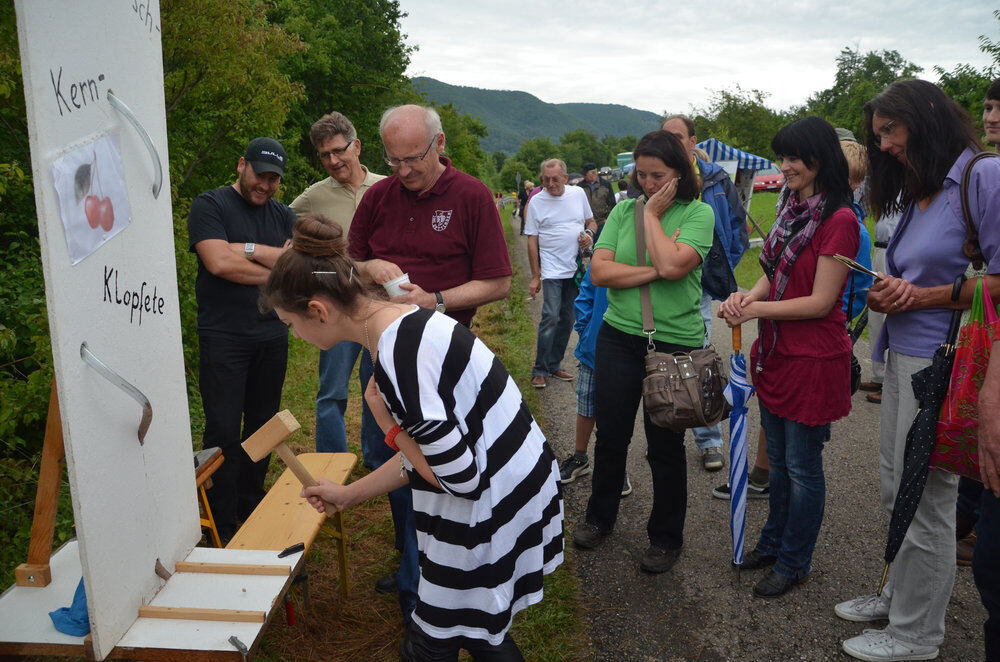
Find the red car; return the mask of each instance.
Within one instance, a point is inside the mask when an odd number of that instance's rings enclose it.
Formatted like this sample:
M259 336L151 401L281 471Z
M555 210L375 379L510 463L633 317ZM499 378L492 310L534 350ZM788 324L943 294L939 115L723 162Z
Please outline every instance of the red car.
M784 177L776 166L757 171L754 179L753 192L768 191L779 191L782 187L784 183Z

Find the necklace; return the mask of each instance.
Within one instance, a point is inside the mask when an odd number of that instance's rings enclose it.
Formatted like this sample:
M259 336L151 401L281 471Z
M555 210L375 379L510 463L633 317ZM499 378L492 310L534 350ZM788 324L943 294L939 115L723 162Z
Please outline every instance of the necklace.
M363 328L364 332L366 349L368 350L373 362L374 351L371 345L370 340L368 327L368 323L371 313L372 304L374 303L374 299L370 299L366 312Z

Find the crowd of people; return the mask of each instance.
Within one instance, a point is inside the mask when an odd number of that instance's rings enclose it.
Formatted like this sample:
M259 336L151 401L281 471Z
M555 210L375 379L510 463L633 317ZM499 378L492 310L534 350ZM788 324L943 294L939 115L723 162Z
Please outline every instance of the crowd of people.
M591 550L613 533L621 499L633 491L625 464L642 395L646 351L688 352L708 345L713 318L734 328L757 319L758 337L748 355L763 427L747 492L770 503L767 520L741 568L767 571L752 589L761 598L781 597L809 576L826 502L822 451L834 421L849 415L853 390L849 323L867 306L872 320L873 375L860 385L881 408L881 443L877 461L883 506L891 512L900 480L907 433L919 405L909 383L944 341L952 309L970 307L975 283L960 281L969 266L960 184L966 163L983 147L966 113L931 83L906 79L892 84L866 104L862 140L813 116L783 126L770 143L786 180L776 219L760 250L760 278L747 291L738 290L733 272L749 245L744 205L725 170L698 155L694 123L676 114L639 140L629 181L617 194L590 163L579 186L569 186L567 164L553 154L516 196L521 235L527 235L531 296L543 296L531 387L545 389L551 379L576 382L577 412L573 454L558 461L504 366L470 328L477 306L506 297L512 272L495 199L483 183L451 166L440 119L431 108L411 105L387 109L379 126L389 178L371 173L360 163L361 144L349 119L334 111L315 122L309 138L329 176L306 189L288 207L273 199L289 156L270 137L253 140L237 163L238 181L196 198L189 217L190 250L197 255L201 386L206 418L204 446L219 446L227 458L208 493L222 540L229 539L261 498L268 458L252 463L238 445L278 410L287 357L287 329L321 349L316 414L317 451L345 452L348 383L356 362L364 394L360 444L367 475L344 486L322 481L302 493L318 511L339 510L388 493L400 568L377 581L375 591L398 594L405 634L400 655L406 660L456 659L460 648L483 660L523 660L509 630L514 613L543 599L542 577L563 561L563 486L592 473L586 516L572 527L573 544ZM961 490L955 475L933 470L882 593L843 601L833 611L850 622L889 621L842 643L845 653L862 660L924 660L938 656L956 564L956 521L976 521L972 570L989 617L984 627L987 660L1000 658L1000 423L983 414L980 431L981 481ZM688 472L683 433L655 425L642 410L653 497L640 569L651 574L669 572L683 551ZM984 287L1000 296L1000 159L981 159L971 168L968 204L985 266ZM721 423L693 429L704 470L724 467ZM988 92L983 117L988 142L1000 145L1000 80ZM990 362L979 410L1000 403L1000 363ZM853 256L879 273L866 280L833 255ZM578 333L576 376L562 365L573 328ZM877 220L874 247L863 223L869 207ZM725 484L712 495L730 498Z

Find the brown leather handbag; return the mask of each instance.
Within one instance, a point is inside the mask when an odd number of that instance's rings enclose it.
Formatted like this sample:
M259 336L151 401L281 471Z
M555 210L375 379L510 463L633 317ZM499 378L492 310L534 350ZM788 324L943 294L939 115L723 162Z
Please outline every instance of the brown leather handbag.
M710 426L722 420L731 409L723 394L728 381L722 361L712 346L687 352L667 353L654 351L653 335L656 330L653 316L649 283L639 287L644 332L649 338L645 360L646 376L643 381L642 395L645 409L653 424L679 432L689 428ZM645 234L643 221L644 203L640 198L635 206L636 265L646 265Z

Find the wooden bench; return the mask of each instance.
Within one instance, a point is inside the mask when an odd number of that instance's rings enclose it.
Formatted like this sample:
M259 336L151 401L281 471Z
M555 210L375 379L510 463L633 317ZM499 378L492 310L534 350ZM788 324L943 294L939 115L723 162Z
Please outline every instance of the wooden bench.
M286 468L261 502L227 545L225 549L270 550L279 551L297 543L303 543L307 553L321 529L325 528L336 541L340 576L341 592L345 596L349 594L349 583L343 517L343 513L337 513L330 517L317 512L305 499L299 496L302 486L291 470ZM305 453L297 456L315 479L323 478L344 485L357 461L357 457L351 453Z

